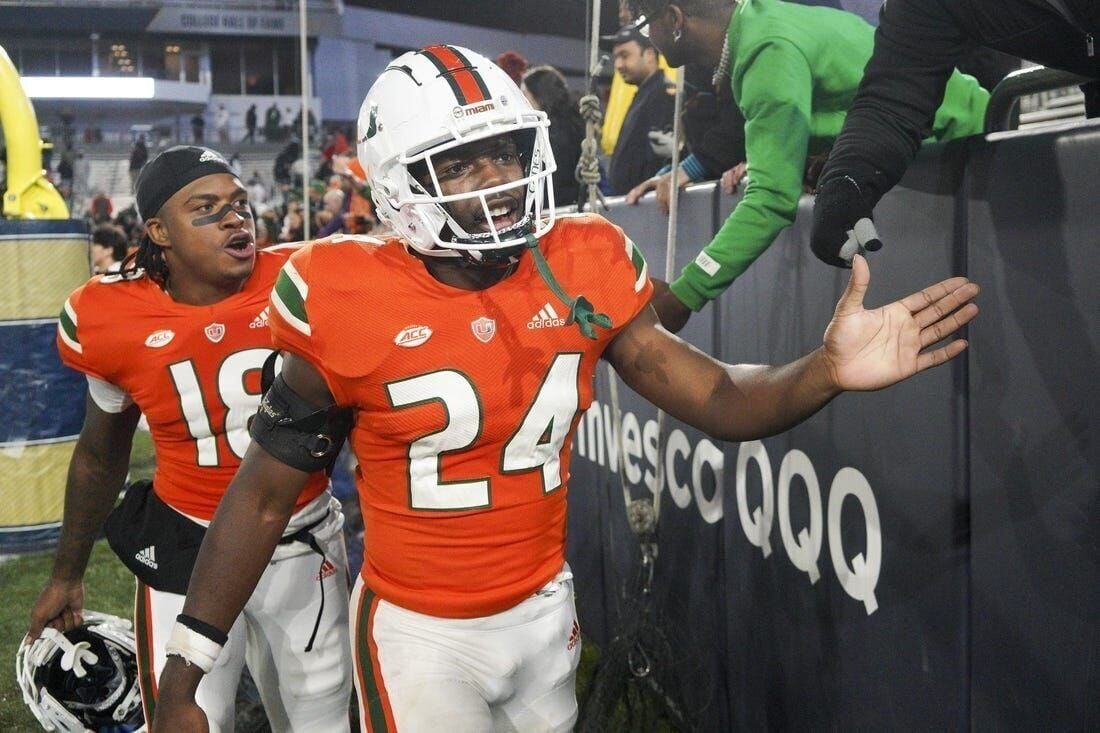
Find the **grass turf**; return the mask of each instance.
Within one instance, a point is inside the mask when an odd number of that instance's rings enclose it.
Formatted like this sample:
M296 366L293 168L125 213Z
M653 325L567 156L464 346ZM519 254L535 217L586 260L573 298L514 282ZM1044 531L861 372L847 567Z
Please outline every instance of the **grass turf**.
M22 732L40 730L39 726L24 703L15 676L14 661L17 648L26 631L31 608L49 576L53 558L52 552L30 554L0 563L0 586L3 590L3 601L0 605L0 731ZM85 604L88 609L109 613L128 619L132 617L134 586L133 576L116 558L105 541L101 539L94 547L85 578Z
M53 559L53 551L30 554L0 562L0 587L3 591L0 607L0 732L30 733L41 729L24 703L15 677L14 664L16 650L26 631L31 607L48 579ZM128 619L132 619L134 586L133 575L118 561L104 539L100 540L93 549L85 578L85 606L89 609L113 614ZM131 457L130 481L151 478L155 462L152 445L147 432L137 431ZM577 689L582 700L599 657L599 650L586 638L582 646L582 658L578 670Z

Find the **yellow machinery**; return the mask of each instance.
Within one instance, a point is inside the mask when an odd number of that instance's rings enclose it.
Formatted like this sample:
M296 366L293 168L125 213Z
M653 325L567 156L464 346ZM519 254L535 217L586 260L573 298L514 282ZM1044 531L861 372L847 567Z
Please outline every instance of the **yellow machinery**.
M62 197L45 176L42 167L42 151L45 143L39 137L37 119L33 108L23 89L14 65L4 49L0 46L0 125L3 129L7 148L6 168L7 188L3 195L2 216L9 219L68 219L68 209Z

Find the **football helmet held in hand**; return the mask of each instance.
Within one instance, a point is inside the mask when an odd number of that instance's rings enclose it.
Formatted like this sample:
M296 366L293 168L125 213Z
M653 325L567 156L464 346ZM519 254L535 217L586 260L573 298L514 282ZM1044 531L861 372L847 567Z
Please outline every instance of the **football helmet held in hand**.
M97 733L104 729L115 731L138 731L144 729L133 633L130 622L112 615L87 611L81 626L64 633L48 628L31 644L24 638L16 654L16 675L25 702L45 730L69 733Z

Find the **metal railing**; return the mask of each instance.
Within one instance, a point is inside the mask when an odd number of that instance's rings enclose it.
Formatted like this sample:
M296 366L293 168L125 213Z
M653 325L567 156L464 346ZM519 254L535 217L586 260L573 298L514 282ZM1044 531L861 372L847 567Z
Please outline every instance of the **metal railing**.
M1052 109L1041 110L1021 115L1019 120L1014 120L1014 113L1017 109L1021 97L1079 85L1091 81L1085 77L1057 69L1037 66L1018 70L1009 74L993 89L986 112L984 128L986 133L1013 129L1014 124L1035 123L1081 116L1084 110L1083 100L1070 96L1067 100L1069 104L1060 103L1052 105Z
M299 0L0 0L0 7L8 6L17 7L63 7L140 8L185 7L189 9L203 9L283 11L288 12L298 10ZM305 0L308 12L325 12L341 14L343 10L343 0Z

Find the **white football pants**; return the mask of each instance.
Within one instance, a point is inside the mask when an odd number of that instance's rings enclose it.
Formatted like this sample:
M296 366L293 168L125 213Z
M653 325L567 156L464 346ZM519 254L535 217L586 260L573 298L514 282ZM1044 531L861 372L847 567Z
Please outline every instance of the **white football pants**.
M213 670L203 677L195 698L208 717L211 733L233 733L236 692L245 662L255 681L273 731L349 732L349 708L352 682L349 649L347 559L342 533L343 517L339 503L327 491L292 516L286 534L314 523L329 511L323 522L311 530L327 559L322 569L322 558L302 542L280 545L231 631ZM138 581L134 615L140 680L147 721L155 710L157 682L166 662L165 645L178 614L182 612L185 596L157 591ZM314 628L322 601L318 577L324 585L324 611L311 652L304 651Z
M377 598L358 578L352 593L354 651L361 726L364 731L412 733L554 732L571 730L578 714L574 679L580 656L580 631L574 604L572 574L565 568L551 583L512 609L491 616L467 619L435 617L417 613Z

